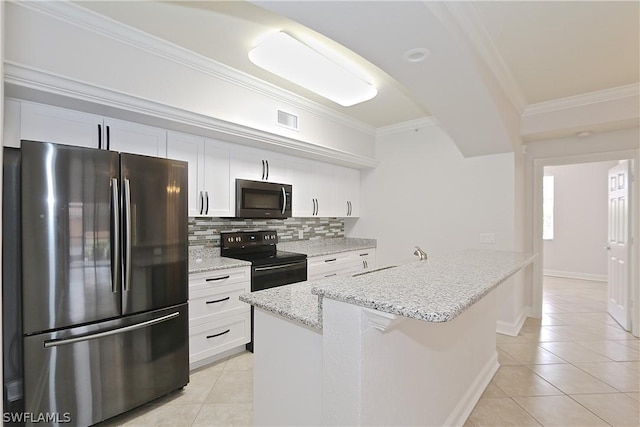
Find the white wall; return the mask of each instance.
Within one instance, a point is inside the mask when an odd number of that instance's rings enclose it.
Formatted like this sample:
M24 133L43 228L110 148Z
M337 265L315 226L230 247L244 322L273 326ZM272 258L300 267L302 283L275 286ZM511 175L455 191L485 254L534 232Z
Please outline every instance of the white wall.
M368 157L373 157L374 132L372 128L281 90L253 81L249 84L246 76L224 74L220 65L178 47L167 44L112 21L105 20L71 4L59 2L11 2L6 4L7 26L6 59L8 63L7 71L21 74L11 80L28 94L28 87L34 86L39 90L61 92L71 98L86 99L81 92L87 87L103 89L117 94L237 124L316 145ZM276 116L278 108L299 116L300 131L289 130L276 124ZM296 103L288 102L295 97Z
M345 232L350 237L370 237L378 239L377 260L378 265L407 262L418 259L413 255L414 245L419 245L429 254L435 255L467 248L482 248L508 250L514 249L514 157L513 153L468 158L464 158L449 137L438 126L429 126L379 137L376 143L376 157L380 162L378 168L361 172L361 193L363 216L356 222L346 221ZM479 233L495 233L496 244L479 244Z
M608 170L617 163L615 161L544 167L544 174L554 176L554 239L544 241L544 274L593 280L606 280L607 272L606 253L605 248L607 240L607 178Z

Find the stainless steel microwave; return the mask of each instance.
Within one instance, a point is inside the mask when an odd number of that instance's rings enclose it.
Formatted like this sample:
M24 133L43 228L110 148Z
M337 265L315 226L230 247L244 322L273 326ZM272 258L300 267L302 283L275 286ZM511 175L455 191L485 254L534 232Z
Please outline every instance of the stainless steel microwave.
M236 179L236 217L241 218L287 218L291 217L292 209L292 185L240 179Z

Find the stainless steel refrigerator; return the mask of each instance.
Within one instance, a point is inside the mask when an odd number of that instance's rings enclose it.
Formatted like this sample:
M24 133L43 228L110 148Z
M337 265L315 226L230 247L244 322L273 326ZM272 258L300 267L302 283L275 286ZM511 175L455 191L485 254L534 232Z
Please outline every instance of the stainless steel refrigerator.
M69 421L74 425L90 425L124 412L186 385L188 381L188 326L187 303L188 259L187 214L187 163L178 161L41 142L21 141L21 268L24 393L24 412L35 419L41 414L54 423Z

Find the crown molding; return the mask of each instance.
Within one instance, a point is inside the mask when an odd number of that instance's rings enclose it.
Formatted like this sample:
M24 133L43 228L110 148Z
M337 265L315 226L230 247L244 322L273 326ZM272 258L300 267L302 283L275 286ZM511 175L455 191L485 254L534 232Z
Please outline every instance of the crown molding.
M489 34L477 9L477 6L472 2L464 2L450 1L444 3L457 25L456 32L461 33L472 48L474 52L487 67L493 75L496 81L502 89L509 100L518 113L522 114L527 105L526 99L521 89L507 65L498 51Z
M6 60L4 66L4 81L7 88L6 95L11 97L11 92L18 92L16 98L24 98L19 92L30 91L47 94L47 97L58 97L82 103L95 107L94 114L99 114L107 108L135 113L155 119L159 119L162 127L180 131L189 131L240 144L265 148L302 157L306 157L357 168L370 168L378 166L379 160L274 134L246 126L218 119L101 87L71 79L46 71L20 65ZM157 122L151 124L158 126Z
M404 122L383 127L377 129L376 133L376 137L380 137L385 136L412 131L422 128L434 126L439 126L439 125L436 119L430 116Z
M543 102L529 105L525 110L522 118L535 115L555 112L593 104L603 103L633 97L640 98L640 82L608 89L602 90Z
M18 6L27 8L111 39L131 46L154 55L161 57L270 98L287 104L371 136L375 135L375 127L324 106L235 69L209 58L125 24L64 0L65 1L41 1L13 2Z

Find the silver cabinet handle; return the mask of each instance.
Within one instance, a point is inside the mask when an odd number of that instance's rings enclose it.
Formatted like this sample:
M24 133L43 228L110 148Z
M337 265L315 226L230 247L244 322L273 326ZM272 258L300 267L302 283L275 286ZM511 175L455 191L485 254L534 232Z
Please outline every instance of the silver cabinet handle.
M200 207L199 214L201 215L203 214L204 204L204 198L203 193L201 190L199 194L200 200Z
M124 280L124 291L130 291L131 275L131 224L131 204L130 183L129 179L124 178L124 193L125 237L124 247L125 247Z
M320 200L316 199L316 217L319 213L319 201Z
M266 164L266 178L267 182L269 178L269 173L270 171L268 160L265 160Z
M283 201L282 210L281 212L284 216L287 200L286 192L284 187L281 187L282 192L283 196Z
M98 149L102 149L102 125L100 124L98 124Z
M208 191L205 191L206 204L205 215L208 215L209 204L209 200Z
M265 180L265 174L266 170L265 165L265 160L262 160L262 178L260 179Z
M332 259L330 259L324 260L325 263L334 262L338 259L334 258Z
M113 335L115 335L140 329L167 321L179 317L180 313L175 311L174 313L160 317L161 318L154 319L137 324L93 334L89 334L66 339L57 339L49 340L44 342L44 348L49 348L64 345L101 338Z
M111 215L112 223L112 245L111 252L112 292L117 294L119 286L120 268L121 263L120 246L120 217L119 200L120 200L118 188L118 178L111 178L111 197L112 211Z

